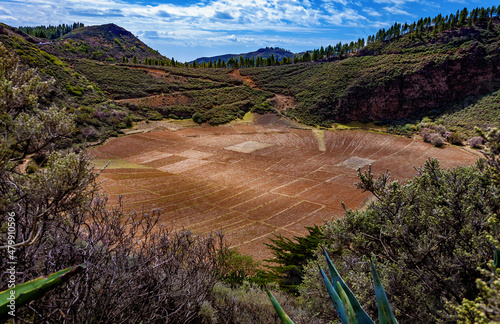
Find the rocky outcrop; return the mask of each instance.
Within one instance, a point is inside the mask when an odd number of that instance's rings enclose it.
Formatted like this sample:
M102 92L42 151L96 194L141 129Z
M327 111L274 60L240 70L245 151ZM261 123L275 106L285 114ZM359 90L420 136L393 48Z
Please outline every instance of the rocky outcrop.
M348 89L346 96L330 103L330 116L324 116L328 119L341 121L366 120L400 119L437 109L451 102L462 100L468 96L489 93L500 88L500 53L487 53L481 45L475 44L475 48L450 54L448 58L441 62L429 61L419 70L413 73L398 76L386 83L376 87L356 86Z

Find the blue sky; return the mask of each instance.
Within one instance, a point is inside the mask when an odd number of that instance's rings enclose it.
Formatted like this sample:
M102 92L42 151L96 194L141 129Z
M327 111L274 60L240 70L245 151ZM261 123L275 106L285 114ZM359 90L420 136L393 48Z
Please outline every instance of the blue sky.
M132 32L144 42L167 57L173 57L179 61L189 61L199 57L226 54L235 54L253 51L266 46L281 47L296 52L317 48L321 46L334 45L340 41L348 42L374 34L378 29L388 27L396 22L412 22L422 17L453 13L464 8L488 7L500 5L499 1L429 0L224 0L145 1L126 0L0 0L0 22L16 27L81 22L87 25L114 23Z

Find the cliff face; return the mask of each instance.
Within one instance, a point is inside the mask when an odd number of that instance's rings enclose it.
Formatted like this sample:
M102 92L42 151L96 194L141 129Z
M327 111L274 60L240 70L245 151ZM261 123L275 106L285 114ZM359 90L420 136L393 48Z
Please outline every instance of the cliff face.
M346 96L332 102L329 119L342 121L363 120L400 119L442 107L448 103L460 100L472 95L489 93L500 88L500 53L493 53L489 56L481 46L476 47L451 56L441 62L428 62L422 69L410 74L402 74L389 82L374 88L358 87L351 88Z

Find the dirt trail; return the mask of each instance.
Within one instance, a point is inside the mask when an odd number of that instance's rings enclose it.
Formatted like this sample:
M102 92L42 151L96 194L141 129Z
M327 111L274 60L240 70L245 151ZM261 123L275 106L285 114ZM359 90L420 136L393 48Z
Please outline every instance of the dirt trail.
M288 109L294 107L297 103L293 97L280 94L275 94L275 96L269 100L274 108L280 112ZM241 75L240 70L236 69L230 73L230 76L236 79L241 81L245 84L251 87L251 88L260 89L254 81L250 77Z
M239 69L235 69L230 73L228 74L235 79L242 81L245 84L251 87L251 88L255 88L258 89L257 85L256 84L250 77L246 76L242 76Z

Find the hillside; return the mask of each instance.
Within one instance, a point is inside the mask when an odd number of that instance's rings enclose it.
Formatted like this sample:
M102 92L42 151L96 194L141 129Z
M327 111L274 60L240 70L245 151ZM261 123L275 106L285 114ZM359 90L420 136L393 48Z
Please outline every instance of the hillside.
M216 62L220 59L221 61L226 62L232 58L237 60L241 57L250 59L260 57L265 59L273 55L275 59L280 61L284 58L293 58L295 54L290 51L281 48L265 47L267 48L262 48L255 51L246 53L238 54L228 54L210 57L200 57L194 61L200 64L204 62L208 63L209 62Z
M347 58L328 63L308 63L264 68L242 69L241 73L254 79L258 86L265 90L294 96L298 102L297 106L287 113L307 124L329 126L335 122L395 120L413 121L431 114L437 115L455 102L455 107L471 96L486 96L500 88L500 54L498 50L500 43L500 23L498 18L494 18L491 30L487 28L487 22L469 27L458 28L431 36L413 39L406 35L395 40L373 43Z
M44 50L54 55L66 58L79 59L83 58L105 62L122 62L124 57L131 61L135 58L139 63L143 63L146 58L157 60L169 60L157 51L149 47L127 30L114 24L101 25L78 28L56 40L52 44L44 45Z
M25 67L36 68L43 80L54 79L49 97L40 99L67 108L75 114L77 127L72 137L76 142L104 140L110 136L117 136L124 129L142 120L158 120L164 118L195 118L197 122L206 122L212 124L222 124L243 116L247 112L261 104L272 95L268 92L244 86L242 81L232 77L227 69L189 69L157 66L153 67L136 64L119 65L82 58L71 58L68 51L60 51L61 44L76 44L77 39L95 40L94 46L103 46L114 36L120 34L122 39L133 37L130 33L114 25L80 28L76 30L50 45L39 45L40 40L28 35L17 29L4 25L0 25L0 40L9 50L16 53ZM102 35L91 39L90 35ZM50 48L55 54L47 53ZM119 43L113 39L114 44Z
M106 100L105 98L97 87L83 76L77 73L65 62L58 57L50 54L44 51L45 47L38 45L40 39L28 35L16 29L0 23L0 41L6 46L8 50L12 51L20 57L22 63L27 67L36 68L42 79L47 80L52 78L55 82L51 91L49 100L53 101L58 104L63 104L68 107L77 107L80 105L92 104Z

